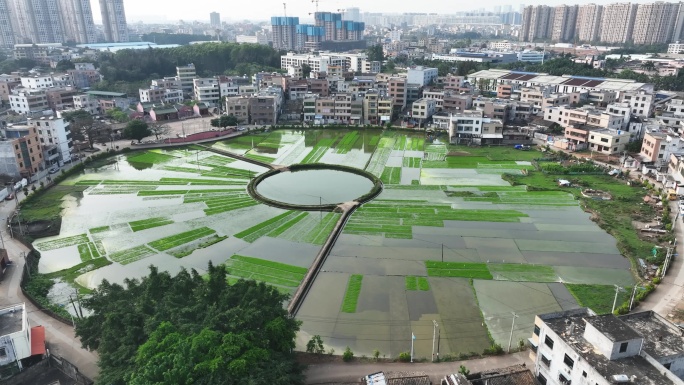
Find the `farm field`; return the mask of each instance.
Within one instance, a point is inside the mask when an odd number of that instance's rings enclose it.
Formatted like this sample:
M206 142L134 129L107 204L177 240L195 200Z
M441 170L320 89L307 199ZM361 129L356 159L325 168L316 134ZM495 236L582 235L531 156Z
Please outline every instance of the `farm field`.
M613 284L628 288L634 285L628 260L621 255L618 241L601 229L580 206L575 190L558 190L551 177L531 171L532 161L543 155L536 151L518 151L510 147L457 147L425 136L423 132L409 133L384 130L308 129L275 131L244 136L211 144L211 148L233 151L252 159L279 165L320 162L358 167L380 178L385 186L379 197L357 209L349 218L296 315L302 324L296 347L302 349L312 334L322 335L327 348L341 353L348 345L358 356L371 354L375 348L392 358L409 349L411 332L416 335L416 356L430 358L433 319L441 325L442 353L480 353L493 343L506 345L513 311L518 315L513 342L529 337L531 321L535 314L587 305L603 312ZM45 195L62 206L52 208L38 200L21 213L29 218L62 216L61 235L36 240L33 245L41 252L40 271L47 274L68 270L72 284L91 289L104 279L116 283L143 276L151 263L174 274L184 268L203 273L208 262L226 267L231 282L241 278L265 282L288 294L296 291L314 258L340 218L340 213L285 210L258 203L245 190L250 180L267 169L201 148L134 152L69 179ZM637 195L631 187L614 185L600 176L586 178L595 188L607 187L617 197L634 200ZM90 261L98 261L80 274L74 268Z

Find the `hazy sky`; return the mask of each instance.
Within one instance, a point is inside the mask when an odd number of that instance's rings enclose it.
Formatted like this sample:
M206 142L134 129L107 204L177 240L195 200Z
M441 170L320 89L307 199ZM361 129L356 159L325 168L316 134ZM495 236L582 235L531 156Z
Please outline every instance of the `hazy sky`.
M255 0L249 1L221 0L124 0L128 22L143 21L157 21L166 20L170 22L175 22L181 19L208 21L210 12L215 11L221 13L221 20L232 21L245 19L258 20L269 20L270 16L283 15L283 0ZM508 4L512 5L514 11L519 8L520 3L512 3L500 0L482 0L474 2L459 2L444 0L422 0L418 1L398 0L319 0L319 10L335 12L339 9L355 6L360 8L362 12L376 12L399 13L403 12L448 13L459 11L468 11L483 8L487 11L492 11L494 6ZM309 19L308 12L315 12L315 4L310 0L286 0L288 16L297 16L301 19ZM592 2L600 4L619 2L618 0L569 1L559 0L529 0L521 2L529 5L544 4L552 5L559 4L587 3ZM93 15L97 23L101 18L98 0L91 0Z

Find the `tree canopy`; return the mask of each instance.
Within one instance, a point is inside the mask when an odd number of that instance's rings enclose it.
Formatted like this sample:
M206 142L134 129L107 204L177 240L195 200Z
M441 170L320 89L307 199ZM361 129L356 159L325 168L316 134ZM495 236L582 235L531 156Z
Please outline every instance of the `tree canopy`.
M199 76L213 76L235 71L239 69L246 70L271 69L280 67L280 52L267 46L254 44L213 43L190 45L166 49L120 50L115 53L101 54L99 60L100 72L108 82L113 83L121 81L134 82L176 75L176 66L194 63Z
M150 275L139 280L126 280L124 286L104 281L83 304L92 311L92 315L77 322L76 332L85 348L97 349L100 359L98 384L166 384L172 385L207 384L256 384L295 385L303 383L302 371L291 352L300 323L288 316L282 304L287 297L270 286L252 281L241 280L231 286L226 282L226 270L222 267L215 267L210 263L206 280L194 270L182 270L175 278L150 266Z
M123 134L125 138L137 140L139 142L144 138L151 135L152 133L149 128L148 124L141 120L136 119L127 123L126 127L124 129Z
M236 126L239 122L237 118L235 116L231 115L222 115L218 118L212 119L210 123L212 127L219 127L223 128L231 126Z

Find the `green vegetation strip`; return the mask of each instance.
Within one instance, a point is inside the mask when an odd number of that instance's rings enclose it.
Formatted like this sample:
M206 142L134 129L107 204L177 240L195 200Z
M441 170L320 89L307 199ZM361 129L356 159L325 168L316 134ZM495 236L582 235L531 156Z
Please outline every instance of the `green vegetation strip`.
M176 158L173 156L157 152L148 151L141 153L136 153L131 155L127 157L128 162L136 163L157 164L166 162Z
M196 240L214 234L216 230L206 227L202 227L197 229L196 229L173 235L174 236L165 237L149 243L149 246L160 251L165 251Z
M493 277L485 263L448 262L430 261L425 261L426 269L427 267L428 276L441 277L460 277L478 279L486 279L491 280Z
M155 254L157 254L157 252L144 245L139 246L123 250L113 253L109 253L109 258L114 261L124 265L137 261Z
M344 135L340 142L336 145L336 152L339 154L347 154L353 147L360 138L358 132L359 131L354 130Z
M382 182L386 184L399 184L401 180L401 167L385 167L382 173L381 178Z
M45 277L52 279L58 279L75 285L75 279L81 275L112 264L113 263L106 258L102 257L86 261L85 261L69 268L46 274Z
M307 155L301 162L305 164L312 163L318 163L320 160L326 153L332 145L336 139L325 139L321 139Z
M403 158L403 167L414 168L420 168L421 164L421 158L413 157L407 157Z
M230 275L243 278L256 280L275 285L290 287L297 287L307 272L306 268L250 257L239 255L233 255L229 261L225 265Z
M249 228L239 233L235 234L235 237L239 238L251 243L263 236L268 236L270 235L275 237L281 234L294 225L306 217L307 214L294 211L288 211L284 213Z
M405 279L406 290L413 291L419 290L424 291L430 290L429 282L427 277L406 276Z
M504 280L522 282L557 282L559 279L557 275L551 266L524 264L489 264L488 267L495 280Z
M351 275L349 279L347 287L343 301L341 311L347 313L355 313L362 285L363 275Z
M100 226L102 227L98 227L89 229L89 232L92 234L105 232L110 230L110 226Z
M91 242L80 244L77 246L81 260L85 262L89 260L100 258L104 253L104 247L101 241Z
M72 246L89 242L89 237L85 234L80 234L78 235L56 239L49 241L41 242L36 245L40 250L44 251L57 249Z
M135 232L156 227L167 225L173 223L173 221L167 218L161 217L155 217L148 219L130 222L129 223L131 230Z
M272 164L275 160L275 158L256 154L248 153L244 155L245 157L251 159L265 163Z
M615 299L615 287L611 285L598 285L576 284L564 284L568 289L580 306L590 308L598 314L607 314L611 312L613 303ZM630 299L632 288L629 287L619 293L616 308Z
M166 253L172 255L177 258L182 258L191 254L196 250L208 247L212 245L222 241L228 238L228 236L223 236L213 235L206 241L194 246L185 248L180 248L175 250L171 250Z

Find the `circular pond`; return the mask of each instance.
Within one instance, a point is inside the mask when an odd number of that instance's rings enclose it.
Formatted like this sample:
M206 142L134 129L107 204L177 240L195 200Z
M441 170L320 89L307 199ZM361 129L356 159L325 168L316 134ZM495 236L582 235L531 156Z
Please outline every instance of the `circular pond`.
M374 187L374 182L370 178L360 174L344 171L329 169L309 169L307 170L287 171L277 172L262 179L255 187L256 193L267 200L283 203L289 205L314 206L336 204L355 200L369 193Z

